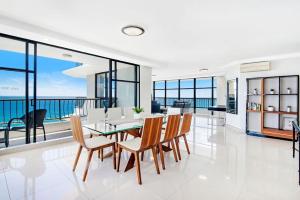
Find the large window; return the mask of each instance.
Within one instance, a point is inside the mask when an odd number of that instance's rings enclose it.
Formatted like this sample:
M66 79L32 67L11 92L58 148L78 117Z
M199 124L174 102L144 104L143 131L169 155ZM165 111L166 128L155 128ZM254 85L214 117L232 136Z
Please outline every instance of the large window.
M135 107L139 106L139 66L132 64L119 61L112 61L111 64L111 75L113 76L109 77L109 71L97 74L95 78L96 82L96 86L95 93L96 98L99 98L100 103L97 104L97 107Z
M77 50L56 46L22 38L6 35L0 33L0 138L0 148L7 146L18 145L24 143L28 143L61 138L70 136L70 123L68 118L73 115L81 116L84 121L90 109L96 107L104 107L104 102L109 106L121 106L126 107L139 106L139 65L129 63ZM94 75L96 72L105 72L101 74Z
M166 81L166 106L172 106L174 102L174 101L179 99L179 94L178 96L179 92L178 93L179 85L179 81L177 80L169 80L171 81Z
M175 100L179 100L184 101L189 103L188 105L196 111L197 108L207 108L216 104L216 100L217 96L216 91L216 79L213 77L205 77L203 78L182 79L176 80L158 81L154 81L153 86L153 99L165 107L172 106Z

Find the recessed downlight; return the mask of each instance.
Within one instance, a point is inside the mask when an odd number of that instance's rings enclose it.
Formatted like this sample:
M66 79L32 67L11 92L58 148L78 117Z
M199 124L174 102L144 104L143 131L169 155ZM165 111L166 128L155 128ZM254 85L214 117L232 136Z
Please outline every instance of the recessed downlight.
M199 72L204 72L209 70L206 68L201 68L200 67Z
M65 53L63 54L62 55L62 56L68 58L72 58L72 55L70 54Z
M129 25L127 26L126 26L121 29L122 33L128 36L140 36L140 35L144 34L145 30L142 27L134 25Z

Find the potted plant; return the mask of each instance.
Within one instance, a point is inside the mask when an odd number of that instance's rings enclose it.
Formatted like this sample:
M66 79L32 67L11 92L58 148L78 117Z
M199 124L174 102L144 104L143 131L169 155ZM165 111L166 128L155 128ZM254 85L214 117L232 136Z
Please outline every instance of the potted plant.
M140 119L141 117L141 113L145 111L144 110L143 108L135 107L133 108L134 114L134 118L136 119Z

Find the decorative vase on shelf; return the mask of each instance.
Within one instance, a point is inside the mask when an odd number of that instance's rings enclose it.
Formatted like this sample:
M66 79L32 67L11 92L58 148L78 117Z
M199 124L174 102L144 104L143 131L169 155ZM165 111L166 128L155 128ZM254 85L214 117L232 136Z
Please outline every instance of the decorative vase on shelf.
M256 95L258 94L256 87L253 91L253 94Z
M287 110L285 111L290 112L291 112L291 106L287 106Z
M270 94L275 94L275 90L274 89L270 89Z
M287 94L291 94L291 88L287 88Z

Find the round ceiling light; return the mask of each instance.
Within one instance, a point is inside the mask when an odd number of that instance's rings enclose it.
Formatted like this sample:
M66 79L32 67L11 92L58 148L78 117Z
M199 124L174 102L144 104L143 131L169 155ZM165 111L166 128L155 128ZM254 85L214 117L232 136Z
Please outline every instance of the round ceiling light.
M144 34L145 30L141 27L132 25L129 25L122 28L122 33L123 33L128 36L139 36L143 34Z
M209 71L208 70L207 68L202 68L198 70L200 71L199 72Z

